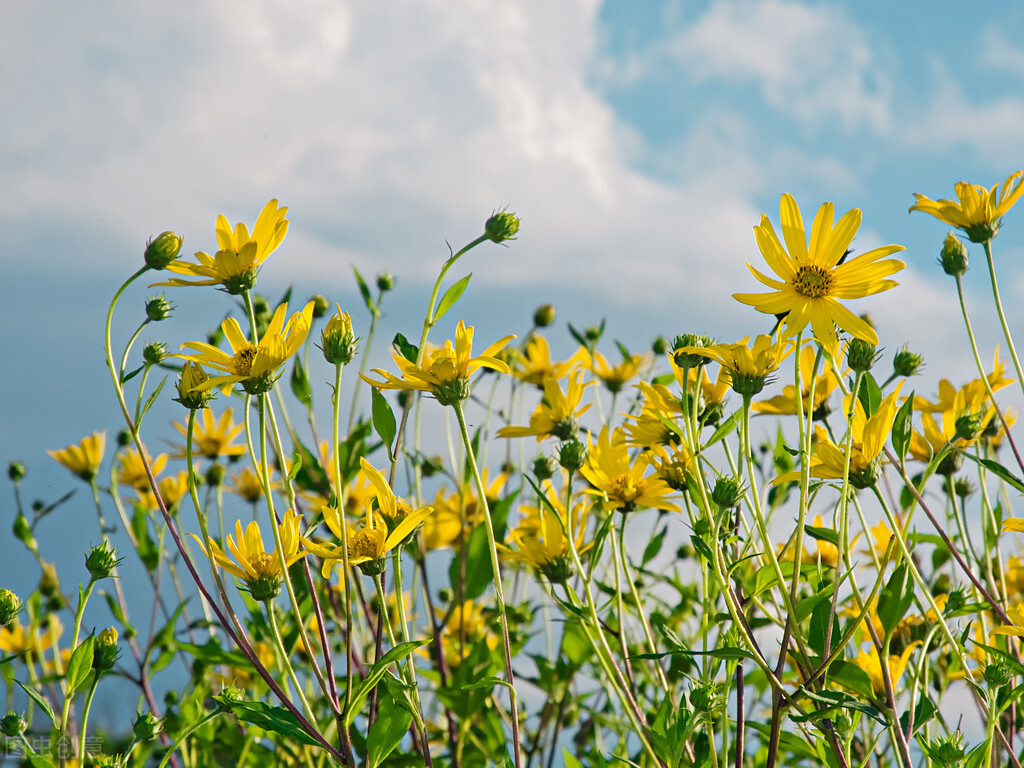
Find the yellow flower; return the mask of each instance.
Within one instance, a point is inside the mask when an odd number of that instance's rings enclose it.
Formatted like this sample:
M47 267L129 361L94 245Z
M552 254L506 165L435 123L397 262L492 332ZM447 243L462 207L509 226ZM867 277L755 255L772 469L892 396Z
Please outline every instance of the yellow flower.
M42 659L44 652L55 646L57 640L63 632L63 627L57 616L51 616L45 625L33 628L27 627L18 621L12 622L9 627L0 627L0 651L10 655L30 654L30 661L38 661Z
M233 419L233 409L228 407L216 421L210 409L203 409L194 425L193 434L194 451L204 458L213 459L244 455L246 451L245 445L232 445L233 440L243 431L244 423L236 424ZM186 425L173 421L172 426L183 436L187 435ZM184 446L176 455L179 459L185 456Z
M74 474L87 482L91 482L95 477L102 462L105 446L105 432L94 432L93 434L84 438L77 444L70 445L63 449L54 451L46 451L50 456Z
M875 646L871 644L867 652L862 651L851 662L868 673L871 682L873 691L877 694L882 694L885 690L884 680L879 653ZM900 656L889 655L887 662L887 666L891 683L895 692L900 693L897 684L904 672L910 656L921 642L917 641L908 645Z
M652 357L649 353L628 355L623 350L623 361L612 367L601 353L595 352L591 358L590 363L591 370L603 383L610 392L617 393L629 382L643 373L652 365Z
M170 512L174 513L181 500L188 492L188 470L181 470L176 474L158 480L158 487L165 504ZM148 485L143 489L137 489L140 503L143 508L149 510L156 510L158 506L156 499Z
M589 499L573 505L571 519L567 526L563 527L566 518L564 501L560 494L554 492L550 483L546 483L545 497L550 506L543 504L538 506L526 505L519 507L523 515L517 526L509 531L509 538L514 547L502 547L509 559L524 563L538 571L552 582L562 582L572 574L569 540L565 530L569 530L577 555L587 551L593 543L583 544L589 508Z
M958 449L974 444L995 417L996 410L980 381L976 380L950 395L940 386L940 402L933 406L943 408L937 421L932 412L923 411L921 415L922 431L912 431L909 449L914 459L928 463L935 454L949 446ZM954 452L941 461L936 471L943 475L955 472L959 465L959 456ZM920 402L915 398L915 407Z
M674 492L665 481L656 475L644 477L650 463L642 456L631 462L622 430L618 428L610 437L606 426L600 433L597 446L593 446L588 438L589 455L580 472L596 490L589 491L605 499L606 506L628 511L638 508L653 508L679 512L682 508L666 499Z
M962 230L971 242L984 243L996 236L1001 224L1001 218L1017 203L1024 191L1022 180L1024 171L1018 171L1008 177L1002 185L995 185L990 189L965 182L955 183L956 202L946 199L934 201L923 195L915 193L916 203L908 210L925 212L945 223Z
M492 344L480 356L472 357L473 327L466 328L462 320L457 325L455 345L448 339L442 348L425 352L423 366L419 366L397 353L393 353L393 357L402 374L400 379L381 369L372 369L384 380L378 381L359 374L366 382L378 389L418 390L432 392L442 405L453 405L469 397L469 376L482 366L505 373L511 372L508 365L494 356L500 350L516 336L509 335Z
M894 534L885 521L879 521L876 525L870 528L870 532L874 540L874 550L879 560L883 560L889 550L889 546ZM900 555L899 545L893 542L893 551L890 560L893 561L899 560ZM903 521L896 517L901 527L903 526Z
M724 411L725 398L731 388L731 379L726 369L721 366L713 384L707 374L706 365L685 369L676 364L673 354L668 354L668 360L677 383L691 398L699 394L698 413L701 423L716 424Z
M572 369L580 365L589 365L586 351L581 347L567 361L555 363L551 361L550 348L547 339L539 334L532 334L526 342L521 352L517 355L512 373L516 378L542 388L548 378L560 379L567 375Z
M383 475L365 459L360 458L361 466L373 486L379 513L374 514L371 499L367 498L365 505L366 516L363 527L356 529L346 522L336 507L325 505L322 509L326 523L339 542L338 544L320 544L305 538L301 539L308 549L323 559L322 576L329 578L334 567L343 563L346 554L341 539L347 539L349 564L362 566L366 575L375 575L383 570L383 559L386 554L404 541L433 511L429 505L415 510L394 494Z
M742 395L754 395L762 390L769 377L792 350L793 344L780 334L773 343L771 336L763 334L757 336L752 345L748 345L749 336L734 344L720 344L704 347L684 347L678 351L702 356L717 361L728 375L733 390Z
M115 471L115 480L120 485L129 486L141 493L149 489L149 480L145 470L145 466L136 447L128 447L117 454L117 467ZM154 478L164 470L168 458L166 454L159 454L156 458L149 460Z
M232 483L228 486L228 490L238 495L250 503L254 504L260 501L263 497L264 491L260 477L251 467L247 466L238 473L232 474L231 479Z
M439 488L433 502L434 513L424 521L422 532L424 546L429 551L449 547L459 539L460 533L468 537L469 530L482 521L483 510L473 484L465 483L461 488L448 492L445 487ZM490 503L498 497L509 477L507 473L499 473L492 481L489 476L489 469L485 467L481 472L487 498Z
M1008 635L1020 637L1024 637L1024 603L1019 603L1015 606L1006 609L1007 616L1012 620L1012 625L1005 625L992 629L990 635Z
M787 333L794 336L810 323L815 338L835 358L838 354L838 340L835 326L871 344L878 344L877 335L868 323L840 304L839 300L862 298L895 287L898 282L884 279L905 267L901 261L884 257L905 248L898 245L886 245L849 259L843 259L861 223L861 210L851 209L833 226L834 208L833 203L825 203L819 209L812 226L809 246L798 205L790 194L783 194L781 201L781 225L786 247L782 246L767 216L763 214L759 225L754 228L757 244L768 265L780 279L769 277L748 264L748 268L759 281L774 290L766 293L734 294L734 298L765 313L777 315L787 313L785 318Z
M643 395L643 404L639 415L624 414L632 423L623 424L627 437L627 445L631 447L643 447L649 449L659 445L672 445L680 442L679 434L666 425L666 422L673 423L685 413L679 398L672 395L669 389L663 385L640 382L636 386Z
M817 354L813 346L804 346L800 354L800 371L802 386L801 394L803 413L820 414L829 397L838 385L839 381L829 365L818 366L825 369L814 379L814 398L813 409L810 401L811 378ZM782 394L753 404L752 411L763 414L786 415L797 413L797 397L795 384L788 384L783 387Z
M529 427L507 426L497 431L497 437L511 438L535 435L538 443L550 435L565 441L576 436L579 429L577 419L590 408L590 404L580 406L585 388L594 382L582 383L583 370L578 368L571 373L564 394L555 377L550 377L544 381L544 397L530 418Z
M229 533L226 538L228 549L235 560L228 557L216 542L211 540L214 560L219 567L245 582L254 599L264 601L272 599L279 594L283 574L276 549L268 553L265 549L259 526L254 520L243 530L241 521L236 521L234 538ZM299 532L300 516L288 509L278 529L286 565L290 566L309 552L299 550ZM209 555L202 541L195 534L191 534L205 554Z
M166 267L169 271L200 278L200 280L185 280L176 278L154 285L171 286L186 286L223 285L227 292L234 295L240 294L254 286L260 266L280 244L288 231L289 222L285 217L288 207L278 207L278 201L274 199L268 202L259 215L251 234L244 223L237 223L233 229L224 215L219 215L216 222L216 233L219 249L213 256L200 252L195 253L198 263L187 263L180 259L173 262Z
M687 446L683 442L672 446L671 454L665 446L654 446L649 453L651 465L654 469L657 476L664 480L667 485L674 490L685 492L689 486L688 481L693 475L693 456Z
M233 383L240 382L247 393L253 395L264 394L273 386L276 372L303 344L309 331L315 302L310 301L301 312L294 313L286 324L287 304L282 304L277 307L266 332L258 344L250 343L243 334L237 321L233 318L228 318L223 321L221 328L233 351L230 355L214 346L199 342L186 342L180 347L194 350L196 354L176 354L171 356L178 357L222 371L222 375L212 376L201 386L208 389L219 386L224 394L228 393Z
M455 668L467 657L477 643L484 642L490 650L497 649L499 640L485 617L482 609L469 599L458 605L454 606L448 614L441 633L441 638L446 663L449 668ZM439 616L444 617L444 612L438 609Z

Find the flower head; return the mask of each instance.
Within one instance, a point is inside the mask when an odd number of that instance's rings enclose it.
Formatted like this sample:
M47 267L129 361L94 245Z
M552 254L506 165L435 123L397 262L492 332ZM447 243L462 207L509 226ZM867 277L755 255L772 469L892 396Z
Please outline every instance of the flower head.
M234 441L243 430L244 424L240 423L236 424L233 419L233 408L227 407L217 420L209 409L204 409L201 413L200 418L193 426L193 450L202 457L215 460L221 457L231 457L244 455L246 451L245 445L234 445ZM186 425L174 421L171 425L184 436L188 435ZM185 453L184 446L179 446L178 458L184 458Z
M544 397L530 418L528 427L510 426L498 430L497 437L510 438L528 436L535 436L538 443L550 435L562 440L576 436L579 428L577 419L590 408L590 404L580 405L586 387L594 382L582 383L583 369L577 368L570 374L565 393L560 387L556 378L550 377L544 382Z
M573 505L571 519L567 521L563 494L554 493L550 485L546 483L545 502L538 506L526 505L519 508L523 515L516 527L509 531L510 547L504 548L508 558L529 565L553 583L564 582L572 573L569 535L577 555L587 551L593 543L584 544L584 539L590 502L585 500Z
M340 305L336 304L337 312L328 321L321 333L321 348L327 363L345 365L351 362L357 351L359 338L354 336L350 314L341 310Z
M286 324L287 304L278 305L267 330L258 343L252 343L243 335L237 320L229 317L223 321L221 328L231 347L231 355L211 345L199 342L187 342L180 347L194 350L195 354L176 354L175 356L222 371L221 375L213 376L200 386L207 389L218 386L226 395L233 383L240 382L247 393L254 395L267 393L275 383L277 370L299 350L309 332L314 302L308 302L301 312L294 313Z
M693 348L683 348L682 351L705 356L718 362L729 376L733 390L739 394L749 396L759 393L782 361L792 350L792 344L780 334L773 343L771 336L763 334L757 336L752 344L748 345L749 336L734 344L717 344L709 347Z
M811 401L811 387L816 353L813 346L804 346L800 354L801 394L803 413L813 413L816 418L827 412L827 400L840 382L830 367L826 365L813 380L813 408ZM793 383L783 386L782 394L753 404L751 409L757 413L777 415L798 413L796 388Z
M212 256L201 251L195 254L198 263L190 263L179 260L169 263L167 270L202 279L196 280L173 279L157 285L182 286L222 285L229 294L238 295L254 287L259 268L267 258L282 242L288 230L287 207L279 207L277 199L273 199L267 203L259 215L251 234L244 223L238 223L232 228L224 214L217 217L216 234L219 250Z
M786 332L791 335L801 332L809 322L815 337L835 358L839 352L836 326L858 338L877 345L879 339L869 324L841 304L839 300L860 298L893 288L898 284L886 277L905 268L903 262L885 257L904 248L898 245L886 245L849 259L844 258L861 223L861 210L851 209L833 226L834 208L833 203L825 203L819 209L812 226L809 243L798 206L791 195L783 194L781 201L781 223L785 248L780 242L767 216L763 214L759 225L754 228L759 249L778 279L770 277L747 264L755 278L774 290L764 293L734 293L734 298L767 314L785 314Z
M426 352L421 366L396 353L392 355L403 376L399 378L381 369L373 369L373 373L383 377L380 381L361 375L366 382L378 389L418 390L432 392L442 405L453 405L469 397L469 376L482 366L505 373L510 373L509 365L494 356L516 336L509 335L492 344L480 356L472 357L473 327L467 328L460 319L457 327L454 346L451 340L447 340L442 348Z
M596 352L592 355L590 365L593 372L610 392L615 393L620 391L632 380L647 370L653 362L651 354L647 353L639 354L628 354L623 350L623 358L621 362L613 366L609 364L606 358L601 353Z
M116 482L120 485L131 487L140 493L150 489L149 480L144 463L137 448L131 447L123 450L117 454L117 465L115 473ZM154 477L158 476L165 468L168 458L166 454L159 454L157 457L150 459L151 470Z
M1024 171L1018 171L1006 179L1001 186L995 185L989 189L982 186L963 182L955 184L956 201L941 199L934 201L924 195L915 193L916 203L908 210L925 212L945 223L962 230L971 242L984 243L995 237L999 230L1002 217L1017 203L1024 191Z
M643 456L631 461L622 430L618 429L610 436L606 426L600 433L597 446L590 446L588 457L580 472L594 487L593 493L604 498L607 506L629 511L638 508L654 508L680 512L681 508L666 498L673 493L667 482L655 475L645 476L650 464Z
M84 438L77 444L70 445L63 449L55 451L46 451L49 455L74 474L87 482L91 482L95 477L102 462L105 446L105 432L94 432L93 434Z
M578 365L590 365L586 350L581 347L565 362L552 362L549 343L543 335L533 333L526 342L522 350L516 357L516 364L512 371L516 378L542 388L548 378L561 379Z

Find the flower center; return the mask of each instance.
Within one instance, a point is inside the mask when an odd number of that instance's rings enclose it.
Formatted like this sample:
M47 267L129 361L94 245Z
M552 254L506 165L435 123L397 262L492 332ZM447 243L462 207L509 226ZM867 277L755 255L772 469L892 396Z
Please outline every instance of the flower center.
M251 374L253 361L259 350L258 346L254 345L249 345L237 351L234 355L232 361L232 367L237 375L247 377Z
M627 503L631 503L643 494L646 484L643 478L635 479L628 475L621 475L612 480L611 486L612 490L611 495L620 500Z
M349 537L349 555L352 557L365 557L373 559L377 558L377 537L372 533L366 530L361 530Z
M262 552L248 559L253 569L260 578L272 578L278 575L279 567L278 560L276 556L266 552Z
M821 267L815 266L801 266L798 270L793 286L797 292L810 298L818 298L829 295L832 287L832 277L829 271Z

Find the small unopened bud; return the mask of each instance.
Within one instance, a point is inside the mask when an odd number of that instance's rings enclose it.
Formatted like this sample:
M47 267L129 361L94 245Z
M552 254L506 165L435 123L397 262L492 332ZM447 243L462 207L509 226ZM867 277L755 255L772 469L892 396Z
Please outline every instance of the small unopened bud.
M653 353L657 356L660 356L666 354L669 348L669 341L663 336L659 335L653 340L651 348Z
M563 442L559 448L559 465L571 473L578 471L585 464L587 453L587 448L582 442L575 438Z
M330 304L329 300L321 294L316 294L310 298L313 303L313 311L312 315L313 319L318 319L324 317L329 310Z
M109 577L120 561L116 555L116 550L104 542L93 547L86 556L86 565L87 569L91 575L96 580Z
M8 476L11 481L18 482L26 476L26 470L25 465L21 462L13 461L9 463L8 470Z
M550 456L543 454L538 456L533 460L532 467L532 471L536 479L540 482L549 479L554 476L556 470L558 465L554 459Z
M118 653L117 645L118 635L117 630L113 627L109 627L101 632L96 638L94 646L93 668L98 671L107 671L111 669L116 661Z
M166 231L148 241L144 254L145 263L152 269L160 270L164 269L177 258L181 251L184 240L172 231Z
M155 739L163 730L163 723L162 719L155 716L150 712L138 714L133 724L132 728L134 737L140 742L146 742Z
M553 324L556 314L556 309L554 305L549 303L545 303L538 307L535 311L533 318L534 325L539 328L547 327Z
M12 623L14 619L22 610L22 603L19 597L11 590L5 588L0 590L0 627L5 627Z
M165 344L161 342L148 342L143 349L143 360L149 365L157 365L161 363L165 357L167 353Z
M0 733L9 738L15 738L20 736L26 732L28 728L27 720L21 714L10 711L2 718L0 718Z
M380 293L385 293L393 289L395 285L395 277L389 272L385 271L378 274L376 278L376 284Z
M348 313L341 310L340 305L336 305L337 311L329 320L322 331L321 340L323 354L327 362L336 365L345 365L351 362L357 352L359 339L353 333L351 317Z
M677 367L686 369L697 368L709 362L711 358L703 355L694 350L708 347L714 345L714 340L706 335L691 333L677 335L672 342L673 361ZM686 351L680 351L686 348L693 348Z
M744 486L741 480L728 476L721 476L717 479L711 495L712 501L722 509L731 509L737 506L744 493Z
M913 376L920 372L924 365L924 359L922 355L910 351L905 347L897 352L893 359L893 368L895 373L900 376L907 377Z
M208 485L215 488L220 486L224 481L227 471L225 465L218 463L212 463L207 469L204 475L205 480Z
M118 431L116 441L119 448L122 448L127 446L133 442L131 435L127 430L123 429Z
M184 365L176 385L178 396L175 400L190 410L199 410L205 408L215 394L214 389L201 387L210 377L198 364L188 361Z
M969 259L967 249L963 242L958 239L951 230L945 239L940 255L939 262L945 273L951 276L961 276L967 271Z
M145 307L146 316L149 320L155 322L162 321L169 318L174 308L173 304L167 300L162 295L149 298L146 302Z
M430 457L424 457L421 464L421 470L423 478L428 478L439 474L444 471L444 459L440 456L434 456Z
M508 240L514 239L520 228L520 219L513 213L503 209L493 214L485 223L485 233L486 237L496 243L501 243Z
M847 362L851 370L862 373L870 371L879 356L874 345L859 338L853 338L849 343L847 350Z
M44 561L41 564L42 573L38 585L38 589L43 596L48 598L60 596L60 584L55 564Z
M958 768L963 765L968 752L968 745L965 741L962 733L958 730L945 737L939 737L923 745L923 750L937 768Z
M975 489L969 477L959 477L954 480L954 492L957 497L962 498L967 498L975 492Z
M969 442L978 438L982 431L982 416L979 414L963 414L955 420L955 437Z
M1000 688L1004 686L1012 680L1014 676L1013 670L1004 662L1000 661L986 665L983 674L984 679L987 684L993 688Z

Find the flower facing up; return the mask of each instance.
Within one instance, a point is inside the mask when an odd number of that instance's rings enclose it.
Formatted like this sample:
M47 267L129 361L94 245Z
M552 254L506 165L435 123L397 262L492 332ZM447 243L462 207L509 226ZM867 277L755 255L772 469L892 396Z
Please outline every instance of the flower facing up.
M213 559L219 567L243 581L254 599L261 602L275 599L279 593L283 575L276 549L268 553L265 549L259 526L255 521L250 522L243 532L241 521L236 521L234 538L229 533L226 538L228 549L234 559L229 558L215 541L211 541ZM286 565L289 566L309 553L300 549L299 528L301 517L288 509L278 529ZM191 534L205 554L209 555L202 541L195 534Z
M373 486L375 496L366 499L365 506L366 515L362 528L355 528L346 522L336 507L325 505L321 508L328 527L338 540L338 544L320 544L305 538L301 539L309 550L323 559L322 576L329 578L334 567L344 562L345 550L341 541L347 539L349 564L359 566L368 575L378 575L383 569L385 555L407 539L433 510L429 505L415 510L394 494L383 475L363 457L360 461L363 470ZM376 515L372 507L375 499L378 507Z
M590 445L588 457L580 472L595 488L590 492L604 498L607 507L630 511L639 508L653 508L679 512L681 508L666 498L674 492L665 481L656 475L645 476L650 465L643 456L631 461L622 430L618 429L610 436L606 426L600 433L597 446Z
M233 318L226 318L220 326L231 347L231 355L211 345L199 342L187 342L180 347L193 350L195 354L180 354L172 355L221 371L220 375L213 376L200 386L207 388L220 387L224 394L228 393L232 384L239 382L248 394L257 395L267 393L275 383L277 370L299 350L309 332L314 302L308 302L301 312L294 313L285 324L287 304L278 305L266 332L256 345L244 337L238 322Z
M233 419L233 408L227 407L217 420L209 409L203 410L193 429L193 449L199 456L213 460L223 457L231 457L245 455L246 446L232 444L245 427L243 423L236 424ZM173 421L172 426L183 436L187 436L186 425ZM178 458L184 458L185 453L184 446L179 446Z
M826 414L828 398L838 385L840 381L827 363L814 379L813 408L811 406L811 380L816 354L814 346L804 346L800 354L800 373L802 385L801 397L804 414L813 413L816 418ZM785 415L797 414L797 397L795 384L788 384L783 387L782 394L753 404L752 411L762 414Z
M535 436L539 444L545 437L552 436L564 441L576 435L579 429L578 420L592 405L580 405L585 388L594 382L582 383L583 369L577 368L570 375L564 393L560 387L556 378L550 377L544 381L544 397L530 418L528 427L514 426L505 427L497 432L497 437L511 438L529 436Z
M86 482L91 482L95 477L102 462L105 446L105 432L94 432L93 434L84 438L78 444L70 445L63 449L54 451L46 451L49 455L74 474Z
M945 223L962 230L973 243L984 243L995 237L999 230L1002 217L1017 203L1024 191L1024 171L1018 171L1006 179L1002 185L995 185L990 189L965 182L958 182L955 186L957 202L946 199L932 200L924 195L915 193L916 203L908 210L925 212Z
M237 223L233 229L224 214L217 217L216 236L219 249L213 256L202 252L195 254L198 263L190 263L179 260L170 263L167 267L168 271L201 279L195 280L173 279L157 285L176 286L222 285L229 294L238 295L254 287L260 266L282 242L288 230L287 207L279 207L277 199L273 199L267 203L259 215L251 234L244 223Z
M353 334L352 322L350 314L341 310L340 305L336 304L337 311L328 321L321 333L321 348L326 361L335 365L348 365L357 353L359 338Z
M763 334L757 336L752 344L748 345L749 336L734 344L717 344L709 347L693 348L683 348L682 351L702 355L719 363L730 378L732 389L741 395L751 396L760 392L768 381L769 377L792 350L792 343L779 334L774 343L771 336Z
M509 365L495 357L496 353L508 344L515 336L509 335L492 344L478 357L472 357L473 327L467 328L460 319L457 327L454 346L451 340L447 340L442 348L426 352L422 365L417 365L396 352L393 357L402 374L401 379L381 369L373 369L373 373L383 377L380 381L359 374L368 383L378 389L416 390L431 392L442 405L454 405L469 397L469 378L478 368L485 367L504 373L510 373Z
M738 293L733 297L765 314L785 314L786 332L792 336L801 331L810 323L814 336L834 358L838 358L838 342L836 326L856 337L877 345L879 339L869 324L841 304L839 300L862 298L894 287L899 283L885 278L905 268L902 261L884 258L905 248L898 245L885 245L849 259L844 258L861 222L861 210L852 208L834 224L834 205L826 202L819 208L811 229L809 245L799 209L793 197L786 193L781 200L781 223L785 248L780 242L767 216L762 214L760 225L755 227L755 237L760 251L777 278L769 277L747 264L756 279L773 290L765 293Z

